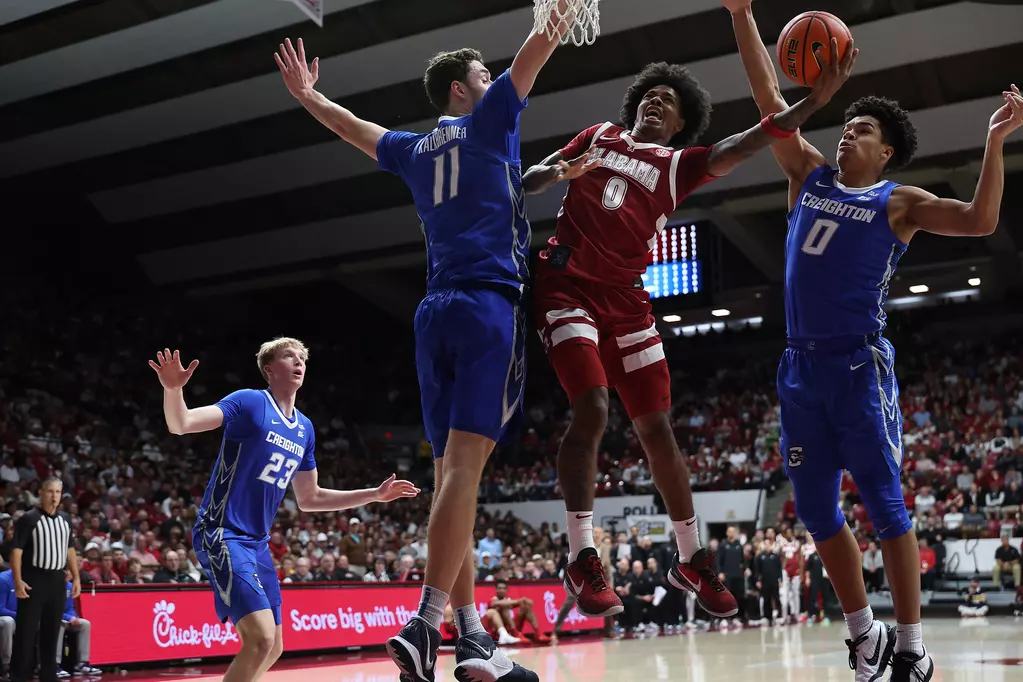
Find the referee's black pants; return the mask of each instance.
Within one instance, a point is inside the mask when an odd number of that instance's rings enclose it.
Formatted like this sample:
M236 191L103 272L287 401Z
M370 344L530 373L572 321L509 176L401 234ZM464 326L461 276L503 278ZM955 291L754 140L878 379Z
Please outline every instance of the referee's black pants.
M56 654L63 611L67 600L66 584L64 571L49 571L24 567L22 579L31 587L27 599L18 599L11 665L11 682L26 682L32 677L37 637L39 646L40 682L58 682Z

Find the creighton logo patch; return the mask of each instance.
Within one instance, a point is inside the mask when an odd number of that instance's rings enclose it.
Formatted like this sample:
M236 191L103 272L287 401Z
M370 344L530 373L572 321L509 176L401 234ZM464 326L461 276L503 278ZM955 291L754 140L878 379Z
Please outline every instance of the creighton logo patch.
M788 466L791 468L795 468L801 466L804 460L803 448L800 446L793 446L789 448L788 457Z

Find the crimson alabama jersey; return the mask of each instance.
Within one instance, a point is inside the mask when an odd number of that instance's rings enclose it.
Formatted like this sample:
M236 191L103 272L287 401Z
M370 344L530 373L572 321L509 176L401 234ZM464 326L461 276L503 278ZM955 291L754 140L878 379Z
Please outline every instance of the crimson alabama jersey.
M710 147L692 147L682 150L634 141L629 132L611 123L604 123L584 130L560 151L564 159L572 160L589 150L591 159L601 158L600 166L571 181L558 218L556 233L549 241L549 249L540 254L566 275L632 289L646 269L657 236L666 226L670 215L685 198L697 188L715 178L706 174ZM559 245L571 251L566 263L554 263Z

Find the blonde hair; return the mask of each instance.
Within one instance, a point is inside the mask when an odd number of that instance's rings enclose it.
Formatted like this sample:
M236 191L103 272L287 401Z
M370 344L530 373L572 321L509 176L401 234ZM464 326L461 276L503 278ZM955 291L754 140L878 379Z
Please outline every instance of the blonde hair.
M278 337L274 339L263 343L256 355L258 369L265 380L269 383L269 378L265 371L265 366L273 361L276 357L277 352L286 348L295 348L304 353L307 359L309 354L307 347L299 340L291 337Z

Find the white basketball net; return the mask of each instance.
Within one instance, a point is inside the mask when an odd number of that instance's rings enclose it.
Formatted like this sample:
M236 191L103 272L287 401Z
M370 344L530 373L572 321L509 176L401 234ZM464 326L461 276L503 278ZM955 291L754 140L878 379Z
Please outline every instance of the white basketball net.
M599 0L534 0L534 31L539 34L546 34L550 40L558 38L563 45L572 42L575 46L592 45L599 35Z

